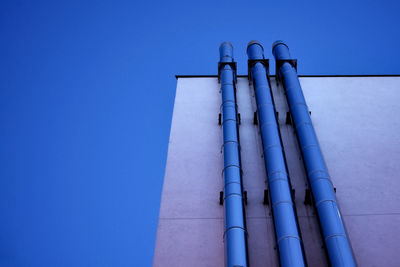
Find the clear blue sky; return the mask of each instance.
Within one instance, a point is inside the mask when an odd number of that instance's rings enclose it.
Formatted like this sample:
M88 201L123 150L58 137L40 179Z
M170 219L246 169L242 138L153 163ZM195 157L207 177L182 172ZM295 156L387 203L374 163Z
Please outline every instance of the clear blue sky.
M285 40L290 47L293 57L299 58L299 74L400 74L399 1L207 1L15 1L0 2L0 266L151 266L156 232L159 207L176 83L175 74L217 74L218 46L223 40L232 42L240 74L247 74L246 43L256 38L264 44L266 56L271 58L271 43L277 39Z

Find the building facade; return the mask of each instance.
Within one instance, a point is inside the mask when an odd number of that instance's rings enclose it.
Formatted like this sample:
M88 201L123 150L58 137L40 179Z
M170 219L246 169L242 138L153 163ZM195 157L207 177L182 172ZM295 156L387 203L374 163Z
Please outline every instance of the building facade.
M329 169L330 177L336 192L336 197L356 261L359 266L400 266L400 256L398 247L400 218L400 181L399 177L400 169L400 120L396 117L400 112L398 101L400 94L400 76L356 76L299 76L300 82L325 161ZM217 76L177 76L177 87L169 143L168 155L163 188L153 266L224 266L226 259L224 247L224 205L221 201L221 193L224 189L223 127L221 121L221 85ZM244 195L248 259L248 266L280 266L271 205L268 200L268 184L259 122L256 114L257 108L254 89L247 76L238 76L236 86L236 92L242 175ZM294 201L296 214L303 245L305 259L308 266L330 266L314 203L309 203L309 186L302 156L282 83L271 75L270 84Z

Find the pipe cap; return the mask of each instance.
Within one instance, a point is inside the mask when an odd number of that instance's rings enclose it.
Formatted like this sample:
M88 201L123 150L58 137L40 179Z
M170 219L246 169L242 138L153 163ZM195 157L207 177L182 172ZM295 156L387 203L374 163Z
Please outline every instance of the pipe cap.
M256 40L253 40L248 43L246 51L248 51L248 48L252 45L256 44L260 46L261 47L263 52L264 52L264 48L263 47L260 43L260 42Z
M229 45L233 50L233 45L229 42L225 41L224 43L223 41L219 47L220 48L224 45Z
M289 50L289 48L282 40L279 40L275 41L272 45L272 53L274 49L277 45L282 45L280 44L285 45Z

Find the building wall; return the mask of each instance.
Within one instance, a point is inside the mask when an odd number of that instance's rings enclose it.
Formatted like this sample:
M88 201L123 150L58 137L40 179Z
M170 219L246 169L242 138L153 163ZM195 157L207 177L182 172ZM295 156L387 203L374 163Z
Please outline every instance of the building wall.
M400 257L397 244L400 239L400 197L399 191L400 155L400 120L397 115L400 111L400 77L302 77L300 80L325 159L334 185L337 189L337 197L357 261L360 266L400 266ZM224 210L219 204L219 192L223 190L222 126L217 125L221 102L220 87L216 77L178 78L178 80L163 189L154 259L154 266L224 266L223 224ZM250 266L278 266L278 262L273 225L269 206L263 205L263 194L266 187L266 177L258 126L253 124L253 116L256 109L253 89L246 78L238 78L237 90L238 110L241 115L240 135L244 188L248 193L248 203L246 207L246 216L248 232L249 258ZM327 262L318 224L313 207L303 205L304 194L307 183L303 165L293 127L284 123L288 109L283 90L272 77L271 83L280 123L280 128L292 185L295 190L295 202L307 260L310 266L326 266Z

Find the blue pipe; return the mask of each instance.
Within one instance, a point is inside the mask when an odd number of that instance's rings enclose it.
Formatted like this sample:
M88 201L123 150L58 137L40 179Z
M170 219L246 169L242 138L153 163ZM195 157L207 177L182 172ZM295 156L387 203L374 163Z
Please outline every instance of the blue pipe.
M222 97L223 135L224 167L224 195L225 217L225 231L224 235L225 241L225 259L227 267L243 267L248 266L247 261L247 251L246 232L244 212L243 191L242 183L238 133L235 84L235 75L233 67L234 62L233 57L233 46L229 43L224 41L219 48L220 56L219 70L221 86Z
M286 96L294 123L306 169L309 183L310 184L324 239L330 262L332 266L356 266L355 260L353 255L337 203L335 195L334 188L330 179L310 116L309 112L298 78L296 70L292 64L288 47L281 41L276 41L273 45L272 51L277 62L278 70L277 74L282 81L286 92Z
M287 169L282 147L279 130L275 115L275 108L269 84L267 78L267 72L266 67L260 62L256 62L251 68L251 76L253 83L256 96L257 109L260 125L265 164L267 172L273 216L281 266L305 266L304 254L295 213L288 176ZM248 44L247 53L250 60L260 60L264 59L264 50L260 43L253 41Z

